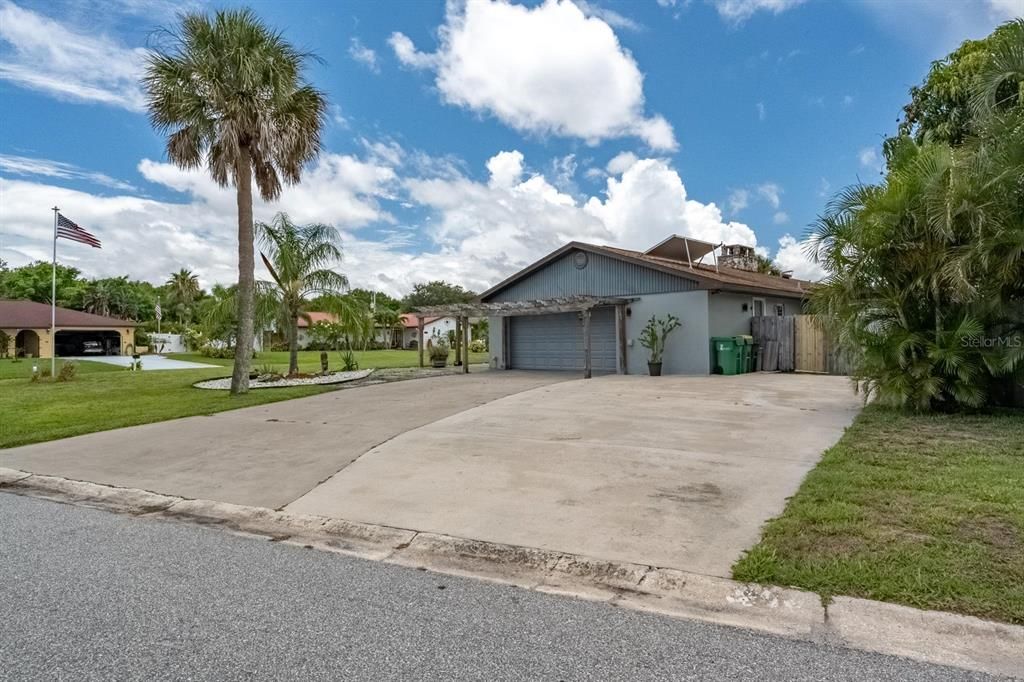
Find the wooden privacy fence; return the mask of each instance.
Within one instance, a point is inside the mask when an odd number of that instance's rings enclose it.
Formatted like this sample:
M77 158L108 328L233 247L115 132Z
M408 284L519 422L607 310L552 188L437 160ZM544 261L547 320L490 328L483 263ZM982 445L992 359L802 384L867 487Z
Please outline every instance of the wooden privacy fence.
M756 371L792 371L833 374L847 374L847 362L814 314L792 316L755 316L751 318L751 332L758 347Z
M795 316L752 316L751 321L751 333L757 346L757 360L755 368L758 371L794 371L794 362Z

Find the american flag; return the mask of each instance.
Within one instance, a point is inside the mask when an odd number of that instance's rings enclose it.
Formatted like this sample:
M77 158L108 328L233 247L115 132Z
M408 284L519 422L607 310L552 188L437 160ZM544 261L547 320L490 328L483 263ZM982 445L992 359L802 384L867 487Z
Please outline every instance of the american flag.
M67 239L89 245L95 248L101 248L101 242L93 235L62 215L58 213L57 226L57 237Z

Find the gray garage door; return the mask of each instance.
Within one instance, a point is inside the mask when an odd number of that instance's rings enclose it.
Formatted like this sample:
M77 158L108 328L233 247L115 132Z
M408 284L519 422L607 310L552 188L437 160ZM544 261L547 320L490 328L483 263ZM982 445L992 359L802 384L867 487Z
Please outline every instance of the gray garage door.
M533 315L510 318L510 363L512 368L542 370L583 370L583 342L582 323L578 313ZM593 371L616 372L616 341L614 308L598 308L593 311L591 321L591 361Z

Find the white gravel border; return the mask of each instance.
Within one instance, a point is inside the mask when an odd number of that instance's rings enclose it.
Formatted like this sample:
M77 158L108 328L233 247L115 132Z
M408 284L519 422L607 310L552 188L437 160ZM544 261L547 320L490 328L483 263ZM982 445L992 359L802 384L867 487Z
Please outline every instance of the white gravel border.
M257 380L250 380L249 389L279 388L292 386L337 384L361 379L370 375L375 369L366 369L367 370L333 372L327 375L305 378L283 379L266 382L261 382ZM231 377L196 382L193 386L200 389L223 390L230 389Z

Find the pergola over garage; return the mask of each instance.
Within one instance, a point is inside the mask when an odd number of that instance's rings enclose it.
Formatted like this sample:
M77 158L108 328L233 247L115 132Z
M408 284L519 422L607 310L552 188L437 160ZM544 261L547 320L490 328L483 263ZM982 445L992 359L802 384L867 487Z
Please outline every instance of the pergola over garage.
M595 309L613 309L616 341L615 362L616 373L626 374L626 306L633 299L618 297L573 296L547 299L494 302L476 302L420 307L413 312L418 322L419 338L423 337L424 318L440 316L454 316L458 321L458 329L456 333L456 349L465 373L469 373L469 318L474 317L496 317L500 318L577 313L580 317L582 328L582 361L584 378L591 378L593 372L592 343L592 327L591 322ZM419 366L424 367L424 351L422 342L419 346ZM503 350L510 348L507 342L502 344ZM504 324L502 333L507 334L508 327Z

